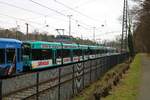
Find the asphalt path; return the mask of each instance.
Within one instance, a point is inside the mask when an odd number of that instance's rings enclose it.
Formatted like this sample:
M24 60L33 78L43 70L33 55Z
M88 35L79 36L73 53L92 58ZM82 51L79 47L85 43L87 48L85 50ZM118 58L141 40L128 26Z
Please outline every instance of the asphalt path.
M141 81L140 85L139 98L137 99L142 100L150 100L150 56L144 55L142 55L141 62L141 67L142 65L141 70Z

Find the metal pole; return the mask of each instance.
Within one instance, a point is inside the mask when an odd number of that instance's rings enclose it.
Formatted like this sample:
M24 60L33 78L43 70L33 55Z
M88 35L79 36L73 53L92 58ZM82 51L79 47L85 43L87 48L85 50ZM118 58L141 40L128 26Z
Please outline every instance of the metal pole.
M72 83L72 91L74 96L75 92L75 71L74 66L73 64L72 71L73 69L72 80L73 78Z
M0 80L0 100L2 100L2 80Z
M37 73L36 76L37 74L36 81L36 100L39 100L38 96L39 98L39 73L37 71Z
M71 19L72 15L68 15L69 21L69 36L71 36Z
M61 79L61 68L59 68L59 77L58 75L59 78L58 83L59 81L58 85L59 83L58 90L58 100L62 99L60 98L60 94L61 90L60 92Z
M86 62L82 62L83 68L83 90L85 86L85 81L84 83L85 77L85 64L84 63Z
M128 28L128 22L127 24L128 20L127 12L128 12L127 8L128 4L127 5L127 0L124 0L123 13L122 27L122 31L121 44L121 52L123 52L123 49L127 49L127 38L128 30L127 32Z
M26 29L27 41L28 39L28 23L26 23Z
M95 31L96 27L93 27L93 40L95 43Z
M90 60L90 85L92 82L92 75L91 77L92 71L92 60Z

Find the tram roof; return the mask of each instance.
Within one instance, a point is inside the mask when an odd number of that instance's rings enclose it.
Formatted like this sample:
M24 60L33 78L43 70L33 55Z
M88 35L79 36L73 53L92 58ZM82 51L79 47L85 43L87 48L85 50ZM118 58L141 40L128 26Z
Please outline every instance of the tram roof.
M103 46L98 46L100 45L95 46L91 45L88 47L91 49L105 49L105 47Z
M0 42L6 42L9 43L7 42L12 43L22 43L20 40L8 38L0 38Z
M6 38L0 38L0 48L21 48L21 46L22 42L18 40L14 39Z
M57 42L51 42L39 41L24 41L23 43L36 44L48 44L57 45L61 45L61 43Z
M61 48L62 44L57 42L52 42L38 41L25 41L22 43L27 43L31 44L32 49L33 48L38 48L36 49L41 48L46 48L44 49L48 48L46 49L51 48Z
M79 48L82 49L88 49L88 45L79 45Z
M77 44L68 44L57 42L52 42L38 41L25 41L22 43L28 43L35 46L31 46L34 48L61 48L63 45L63 48L67 48L65 49L70 48L78 48L79 45Z

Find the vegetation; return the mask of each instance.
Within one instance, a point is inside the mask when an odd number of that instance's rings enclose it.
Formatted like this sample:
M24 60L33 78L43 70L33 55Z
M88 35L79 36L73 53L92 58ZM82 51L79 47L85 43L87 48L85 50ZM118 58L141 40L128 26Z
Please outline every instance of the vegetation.
M106 73L105 74L102 78L103 79L98 80L98 81L91 85L87 88L78 96L73 99L74 100L95 100L94 98L99 95L99 96L104 97L108 95L109 95L109 93L112 87L117 85L119 81L122 77L122 74L126 72L126 71L129 67L129 63L128 65L129 62L128 62L118 65L112 69L110 70ZM98 98L97 100L99 100ZM121 98L120 100L122 100Z
M138 56L137 54L133 62L130 67L130 69L128 73L125 77L125 79L123 79L119 86L114 89L113 88L112 95L110 95L103 99L106 100L137 100L139 86L140 80L140 74L141 58L139 53Z
M150 53L150 41L149 43L150 39L150 27L149 29L150 25L150 0L132 0L138 3L140 5L133 7L133 9L131 11L133 16L132 16L134 19L134 39L135 47L138 53L139 52L145 52Z
M54 35L46 35L48 34L43 32L43 33L36 32L36 31L32 33L29 33L28 36L25 34L21 32L16 30L15 28L10 28L12 29L0 29L0 37L3 38L1 37L6 38L15 38L21 40L32 40L47 41L61 42L70 43L75 43L84 44L93 45L97 44L97 43L87 39L88 40L84 40L79 38L75 38L71 36L63 35L59 35L55 37Z

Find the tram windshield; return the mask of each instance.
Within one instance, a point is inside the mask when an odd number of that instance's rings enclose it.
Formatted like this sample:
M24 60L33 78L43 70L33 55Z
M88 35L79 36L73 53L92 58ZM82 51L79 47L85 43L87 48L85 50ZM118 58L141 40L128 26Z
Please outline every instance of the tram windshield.
M13 63L15 56L15 49L6 49L7 62L8 63Z
M4 64L5 62L5 49L0 49L0 64Z
M29 60L30 56L30 45L26 44L23 44L22 49L22 53L23 53L22 57L23 61Z

